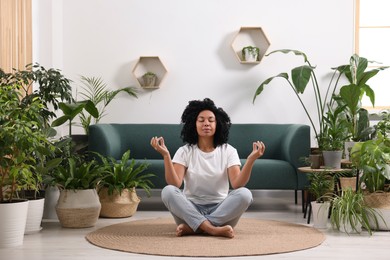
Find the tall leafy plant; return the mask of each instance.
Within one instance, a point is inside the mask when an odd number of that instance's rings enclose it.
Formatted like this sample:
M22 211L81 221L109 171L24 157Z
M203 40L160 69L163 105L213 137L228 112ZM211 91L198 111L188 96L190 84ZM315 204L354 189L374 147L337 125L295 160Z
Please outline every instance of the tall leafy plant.
M20 85L15 84L13 85L1 85L0 88L0 190L0 202L13 201L19 191L23 189L36 190L41 180L40 175L36 175L36 166L39 162L40 155L50 154L51 144L45 134L42 130L44 123L41 112L44 107L41 100L37 97L33 99L27 104L23 104L21 100L22 98L20 90Z
M375 93L371 87L367 84L368 80L374 77L379 71L389 68L385 66L379 66L371 70L367 70L369 61L366 59L355 54L351 56L349 63L343 71L350 84L344 85L340 88L339 95L341 99L346 106L346 111L351 124L349 130L351 134L351 139L354 141L362 141L366 140L368 135L374 131L373 129L368 130L369 125L368 112L361 107L362 96L368 96L373 107L375 104Z
M137 98L137 94L136 90L132 87L127 87L115 90L107 90L107 84L100 78L93 77L89 77L81 76L82 92L80 92L80 96L85 100L90 100L96 107L98 112L96 117L94 117L90 114L86 114L83 110L80 114L80 121L83 128L86 134L90 133L89 132L89 124L97 124L105 115L105 109L113 100L119 93L125 93L133 97Z
M292 53L303 58L303 65L293 68L290 73L284 72L264 80L256 90L253 100L254 103L256 99L263 91L265 86L267 86L270 82L276 78L281 78L287 81L288 84L291 88L301 104L309 120L319 146L321 143L321 138L324 131L324 117L328 103L331 107L334 101L333 96L336 92L337 87L340 79L347 67L348 66L344 65L334 68L334 72L328 85L325 94L321 92L321 89L315 72L315 68L308 59L306 54L298 50L283 49L277 50L265 55L267 56L278 53L287 54ZM310 113L302 99L301 96L305 91L310 82L313 88L316 102L316 113L318 120L316 124L314 120L314 115L310 114Z

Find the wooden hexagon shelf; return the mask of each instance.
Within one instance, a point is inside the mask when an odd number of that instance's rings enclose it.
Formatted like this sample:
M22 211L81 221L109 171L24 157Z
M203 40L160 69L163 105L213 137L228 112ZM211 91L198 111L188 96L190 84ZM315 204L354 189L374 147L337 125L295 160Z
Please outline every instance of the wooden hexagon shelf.
M231 46L238 59L240 63L245 64L259 64L262 59L266 53L270 45L270 43L262 28L260 27L241 27L239 31L234 38L232 42ZM256 61L245 61L242 54L242 49L248 46L253 46L259 48L259 55Z
M138 83L140 87L151 89L155 89L160 87L161 83L165 77L167 73L167 70L162 62L158 56L141 56L134 67L134 68L132 72ZM154 82L146 82L149 80L144 79L144 75L149 72L154 73L157 77Z

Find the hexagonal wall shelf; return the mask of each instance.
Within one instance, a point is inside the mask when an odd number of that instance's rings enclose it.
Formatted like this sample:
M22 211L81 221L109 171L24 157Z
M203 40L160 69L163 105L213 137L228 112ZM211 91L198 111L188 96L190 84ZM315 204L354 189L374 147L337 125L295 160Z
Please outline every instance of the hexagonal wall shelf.
M134 67L133 71L132 72L134 76L139 84L140 87L151 89L159 88L161 84L167 73L167 70L162 62L158 56L141 56ZM148 80L143 77L147 72L151 72L155 74L157 78L154 81L148 82Z
M245 64L259 64L262 59L266 53L270 45L270 43L263 30L261 27L241 27L239 31L233 40L231 46L238 59L240 63ZM256 61L244 61L242 53L242 49L248 46L254 46L259 48L259 55Z

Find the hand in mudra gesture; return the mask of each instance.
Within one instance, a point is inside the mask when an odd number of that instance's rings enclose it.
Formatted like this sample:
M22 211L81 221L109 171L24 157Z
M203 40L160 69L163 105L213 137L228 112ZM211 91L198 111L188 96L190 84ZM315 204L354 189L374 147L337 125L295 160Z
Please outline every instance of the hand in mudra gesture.
M265 147L264 143L260 141L255 141L257 142L253 142L253 149L251 153L248 157L248 159L255 159L259 158L263 155L265 151Z
M169 155L169 152L165 144L164 139L163 137L152 137L151 141L150 142L151 146L158 152L163 156Z

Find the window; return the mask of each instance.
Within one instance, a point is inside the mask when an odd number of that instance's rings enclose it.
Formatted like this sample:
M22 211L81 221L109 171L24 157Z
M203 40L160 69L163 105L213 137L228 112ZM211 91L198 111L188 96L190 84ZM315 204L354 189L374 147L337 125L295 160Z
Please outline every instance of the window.
M355 46L355 51L359 56L364 57L371 61L381 62L380 66L390 66L390 17L388 14L388 10L390 10L390 0L356 0L356 23ZM362 105L368 109L373 110L390 109L390 67L387 70L381 71L374 77L370 79L368 83L375 92L375 108L373 109L370 100L366 97L364 97ZM369 63L369 67L375 67L376 63Z

